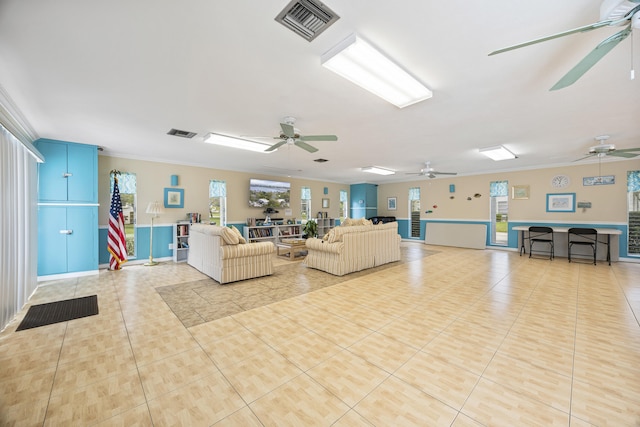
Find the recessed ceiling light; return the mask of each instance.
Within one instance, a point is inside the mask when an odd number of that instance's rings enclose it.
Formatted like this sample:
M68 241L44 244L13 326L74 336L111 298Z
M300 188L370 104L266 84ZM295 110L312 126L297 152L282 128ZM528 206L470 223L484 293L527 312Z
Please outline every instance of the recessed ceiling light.
M351 35L321 56L321 62L323 66L400 108L405 107L432 97L433 92L403 69L355 34Z
M242 149L257 152L268 153L270 152L264 151L271 145L249 140L225 135L214 133L208 133L204 138L204 142L207 143L233 148Z
M388 169L383 168L374 166L371 166L367 167L363 167L361 170L364 172L377 174L382 175L391 175L395 174L395 171Z
M518 157L513 153L501 145L499 146L490 147L479 149L479 152L495 161L499 161L503 160L514 159Z

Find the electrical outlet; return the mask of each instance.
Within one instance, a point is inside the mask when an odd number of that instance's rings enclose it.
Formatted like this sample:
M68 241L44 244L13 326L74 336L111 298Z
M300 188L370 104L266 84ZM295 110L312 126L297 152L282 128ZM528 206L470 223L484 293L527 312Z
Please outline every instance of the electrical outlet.
M168 249L171 250L175 249L174 248L174 247L173 243L169 243L168 245Z

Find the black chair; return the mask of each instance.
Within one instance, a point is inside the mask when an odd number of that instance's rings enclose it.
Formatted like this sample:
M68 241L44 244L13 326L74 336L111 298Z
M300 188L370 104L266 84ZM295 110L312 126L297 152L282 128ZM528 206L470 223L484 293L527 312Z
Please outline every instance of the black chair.
M548 254L551 261L554 257L554 233L552 227L536 226L530 226L529 229L529 240L530 250L529 255L530 259L534 251L534 244L538 244L539 247L541 244L550 246L548 251L543 251L536 249L535 252L540 253Z
M571 253L573 245L584 246L590 246L593 252L593 264L596 265L597 242L598 242L597 234L597 230L590 228L570 228L568 231L568 259L571 263Z

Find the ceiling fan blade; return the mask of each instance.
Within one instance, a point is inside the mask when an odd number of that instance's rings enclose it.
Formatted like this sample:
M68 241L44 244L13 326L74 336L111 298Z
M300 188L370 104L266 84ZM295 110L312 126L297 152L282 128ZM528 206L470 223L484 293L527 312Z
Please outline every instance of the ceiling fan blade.
M293 126L289 124L284 123L280 123L282 130L284 135L291 138L295 137L295 130Z
M307 135L306 136L302 136L298 139L304 141L337 141L338 137L335 135Z
M311 153L318 151L318 149L304 142L299 140L295 140L294 143L297 146Z
M282 140L278 142L265 150L263 151L267 152L270 152L275 150L286 143L288 141L284 140Z
M595 153L591 154L589 154L583 157L572 161L573 162L581 161L582 160L595 156L597 156L597 154Z
M436 178L436 175L434 173L430 172L429 172L427 176L430 178Z
M617 150L607 154L608 156L612 156L628 158L632 158L637 156L640 155L640 153L625 152L622 150Z
M433 171L432 173L440 175L457 175L457 173L449 172L445 172Z
M503 48L489 53L489 56L502 53L535 44L554 39L577 33L582 32L586 32L590 31L606 26L613 24L613 21L609 20L606 20L583 26L540 38Z
M557 82L550 90L552 91L564 88L574 83L608 53L623 40L627 38L631 32L631 25L628 25L626 28L602 41L599 45L584 58Z
M627 149L617 149L614 151L619 153L621 152L626 153L637 151L640 151L640 148L631 148Z

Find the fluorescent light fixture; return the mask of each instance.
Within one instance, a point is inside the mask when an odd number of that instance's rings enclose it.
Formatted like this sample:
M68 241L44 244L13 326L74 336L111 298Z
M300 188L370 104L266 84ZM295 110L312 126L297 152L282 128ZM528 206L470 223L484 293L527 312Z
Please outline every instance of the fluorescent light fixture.
M258 152L264 152L271 145L245 139L213 133L208 133L204 138L204 142L228 147L241 149Z
M395 174L395 171L383 168L372 166L368 166L370 167L362 167L361 171L365 172L377 174L382 175L391 175Z
M490 147L479 149L479 152L495 161L499 161L503 160L514 159L518 157L503 146L501 145L499 146Z
M322 55L321 62L323 66L400 108L408 106L432 97L433 92L354 33Z

